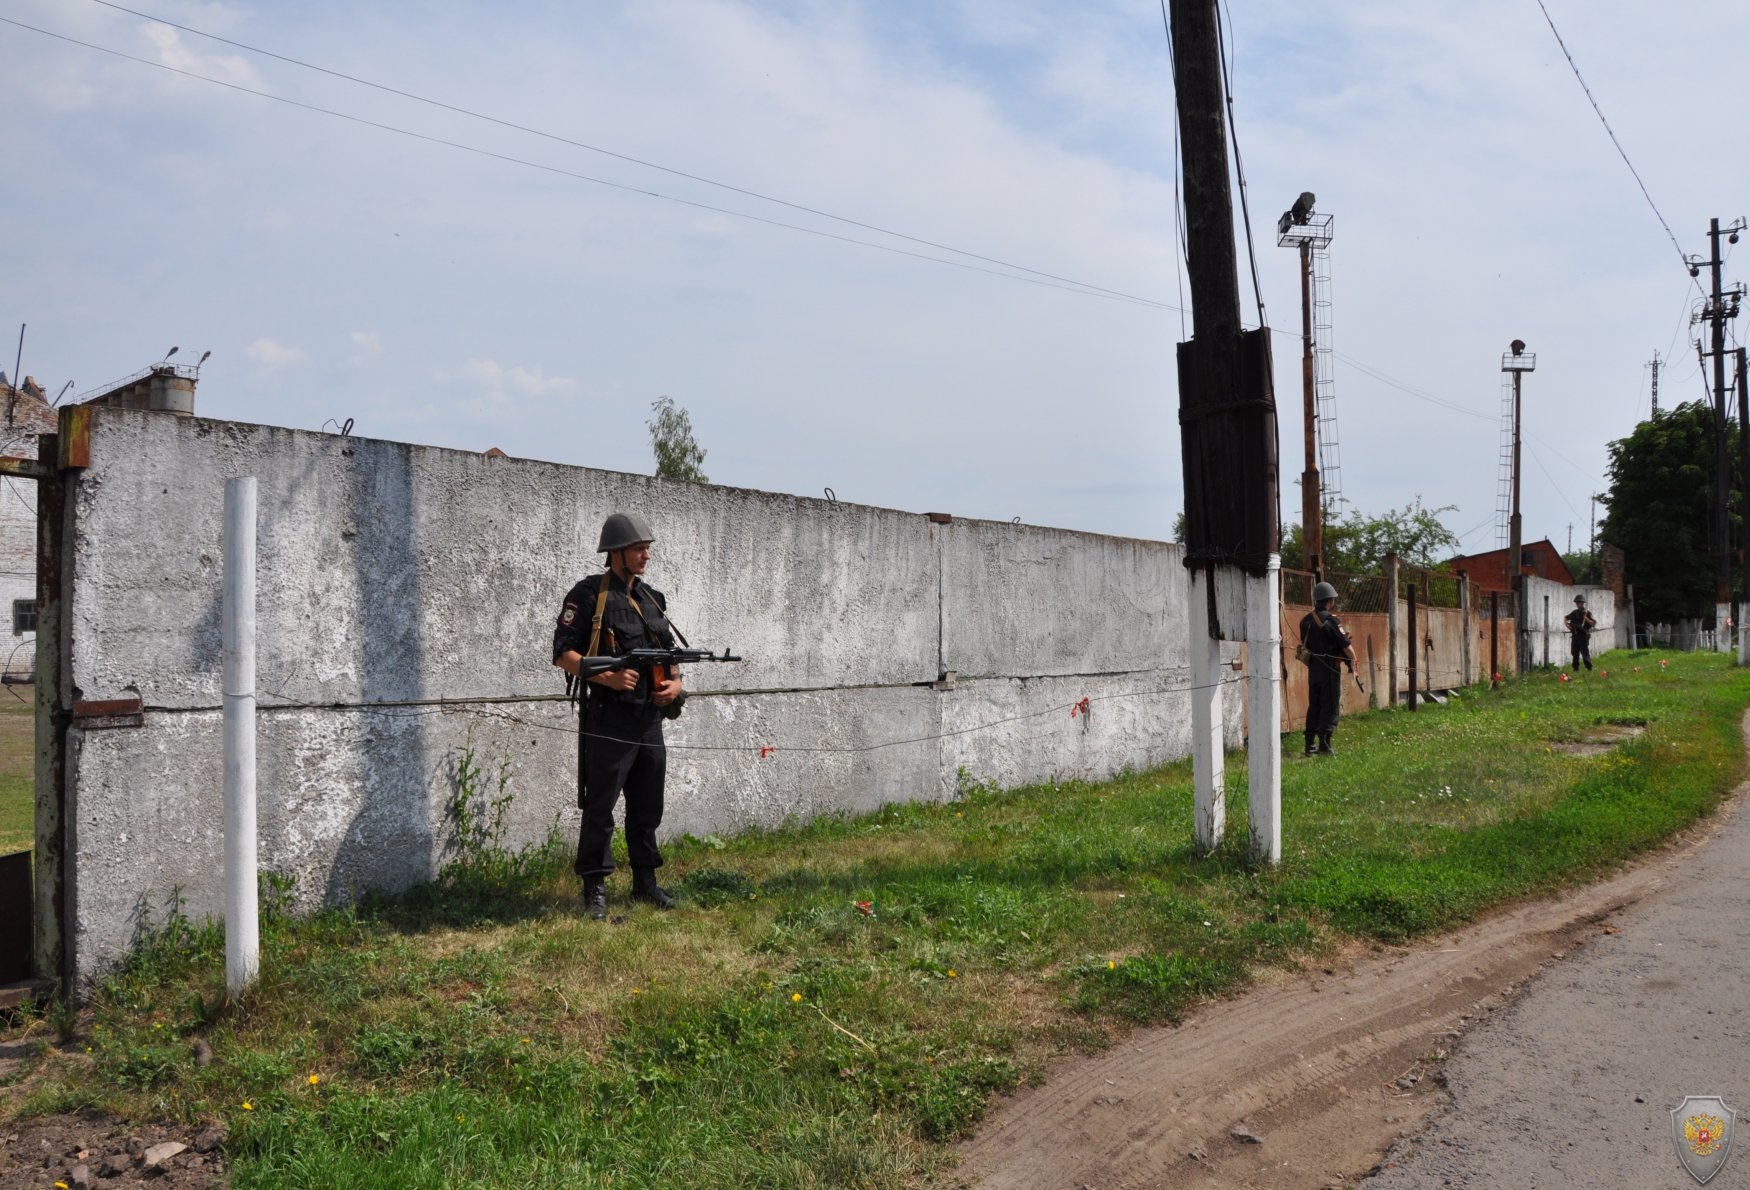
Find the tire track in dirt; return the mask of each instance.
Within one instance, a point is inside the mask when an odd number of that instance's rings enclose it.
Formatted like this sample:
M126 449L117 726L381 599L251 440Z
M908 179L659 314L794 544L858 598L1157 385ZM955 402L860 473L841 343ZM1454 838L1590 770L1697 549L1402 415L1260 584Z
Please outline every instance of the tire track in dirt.
M1602 919L1661 888L1668 874L1713 838L1748 785L1739 787L1732 803L1626 871L1552 899L1517 905L1454 933L1404 949L1355 952L1310 974L1265 974L1262 983L1239 997L1205 1006L1179 1027L1139 1029L1102 1054L1065 1061L1050 1071L1046 1082L1002 1100L977 1135L961 1145L961 1178L982 1190L1131 1190L1144 1187L1240 1187L1297 1190L1345 1185L1373 1170L1396 1140L1415 1131L1441 1097L1425 1093L1444 1078L1424 1057L1452 1047L1470 1025L1498 1010L1544 968L1598 933Z

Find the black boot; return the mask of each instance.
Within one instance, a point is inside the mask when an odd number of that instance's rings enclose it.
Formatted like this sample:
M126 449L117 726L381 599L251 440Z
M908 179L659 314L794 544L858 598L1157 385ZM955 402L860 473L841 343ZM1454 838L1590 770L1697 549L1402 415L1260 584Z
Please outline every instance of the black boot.
M1311 758L1315 753L1316 737L1314 733L1309 732L1305 734L1305 746L1304 755Z
M661 910L673 910L677 903L666 891L657 885L655 869L634 869L631 900L647 902Z
M608 914L606 887L604 877L584 877L582 896L583 905L588 916L595 920L605 920Z
M1326 732L1320 734L1317 755L1336 755L1331 745L1332 733Z

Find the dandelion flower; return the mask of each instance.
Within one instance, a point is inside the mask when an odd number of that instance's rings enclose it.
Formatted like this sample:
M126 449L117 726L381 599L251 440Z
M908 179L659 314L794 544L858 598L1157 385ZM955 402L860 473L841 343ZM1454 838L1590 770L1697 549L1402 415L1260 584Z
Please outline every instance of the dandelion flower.
M308 1083L313 1086L320 1084L320 1075L313 1074L308 1077Z
M59 1190L69 1190L68 1183L58 1181L53 1184Z
M528 1038L521 1039L522 1044L531 1044L531 1040L532 1039Z
M253 1105L247 1101L242 1103L242 1110L247 1111L253 1111Z
M947 973L948 978L952 979L958 977L956 971L950 968Z
M792 1002L800 1002L803 998L800 993L793 993L792 998Z
M1115 962L1109 960L1107 966L1109 970L1115 969Z

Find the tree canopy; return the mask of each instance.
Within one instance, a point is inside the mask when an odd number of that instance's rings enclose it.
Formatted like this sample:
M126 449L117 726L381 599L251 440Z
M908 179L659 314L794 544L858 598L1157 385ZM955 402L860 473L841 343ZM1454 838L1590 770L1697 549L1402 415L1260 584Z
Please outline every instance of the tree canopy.
M1370 515L1354 510L1323 525L1324 569L1329 572L1357 574L1381 573L1384 556L1395 552L1402 561L1419 567L1436 568L1458 551L1462 542L1440 519L1443 514L1456 511L1456 506L1425 507L1419 495L1401 509L1388 509L1384 514ZM1294 524L1285 532L1281 547L1282 566L1293 569L1304 569L1305 550L1303 526Z
M1654 413L1627 437L1609 444L1610 490L1602 499L1608 511L1600 530L1600 537L1625 551L1625 581L1634 585L1637 616L1643 621L1666 622L1679 619L1712 617L1716 592L1711 530L1715 466L1714 414L1705 402L1691 402ZM1737 430L1728 419L1729 458L1737 460ZM1734 586L1740 586L1739 567L1734 561Z
M687 410L676 407L669 397L664 396L653 403L654 419L647 423L657 466L655 473L658 477L704 483L709 481L701 468L706 452L695 440Z

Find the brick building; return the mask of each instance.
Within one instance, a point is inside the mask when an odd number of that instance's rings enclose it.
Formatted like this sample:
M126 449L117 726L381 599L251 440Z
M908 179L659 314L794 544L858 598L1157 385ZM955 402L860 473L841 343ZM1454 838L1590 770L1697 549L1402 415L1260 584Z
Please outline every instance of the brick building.
M1508 567L1508 549L1503 548L1472 555L1460 555L1447 564L1450 570L1464 570L1479 590L1510 590ZM1522 573L1571 586L1575 581L1559 550L1547 539L1522 545Z

